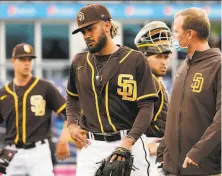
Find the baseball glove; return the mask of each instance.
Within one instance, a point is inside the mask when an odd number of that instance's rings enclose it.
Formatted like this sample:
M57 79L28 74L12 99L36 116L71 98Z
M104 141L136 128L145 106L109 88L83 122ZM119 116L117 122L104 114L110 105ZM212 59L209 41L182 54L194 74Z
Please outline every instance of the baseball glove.
M2 148L4 149L0 149L0 173L2 173L6 174L6 169L12 159L17 152L18 151Z
M95 176L130 176L131 172L131 170L134 170L133 165L133 157L130 151L124 148L120 147L117 147L113 152L108 158L103 160L104 161L98 162L101 163L101 164L98 170L96 171ZM120 156L125 158L126 159L121 161L115 160L111 163L110 164L110 159L111 159L113 155L117 155L117 159L119 155Z

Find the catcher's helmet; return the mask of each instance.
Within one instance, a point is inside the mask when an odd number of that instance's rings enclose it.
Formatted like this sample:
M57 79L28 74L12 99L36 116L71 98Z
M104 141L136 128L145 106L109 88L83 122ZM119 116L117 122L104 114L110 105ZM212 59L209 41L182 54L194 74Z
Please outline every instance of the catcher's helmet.
M154 54L158 54L166 52L172 52L172 42L171 33L169 28L164 22L158 21L153 21L144 26L139 32L134 40L135 45L136 45L139 50L146 54L147 53Z

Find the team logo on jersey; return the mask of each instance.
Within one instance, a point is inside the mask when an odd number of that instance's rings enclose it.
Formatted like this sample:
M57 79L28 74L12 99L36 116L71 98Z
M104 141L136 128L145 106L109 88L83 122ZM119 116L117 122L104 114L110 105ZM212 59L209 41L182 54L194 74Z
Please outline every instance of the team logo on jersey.
M83 21L84 19L84 13L80 12L78 14L78 19L79 21Z
M193 83L191 84L192 92L194 92L198 93L202 91L203 84L204 82L204 78L202 74L203 73L195 73L194 77L193 78Z
M34 114L35 112L35 116L44 116L45 114L46 101L45 101L41 95L33 95L32 97L31 95L30 102L32 106L31 105L31 110Z
M117 93L122 96L122 100L135 101L137 97L137 85L135 80L133 80L133 75L127 74L120 74L118 77L118 86L121 87L117 89Z

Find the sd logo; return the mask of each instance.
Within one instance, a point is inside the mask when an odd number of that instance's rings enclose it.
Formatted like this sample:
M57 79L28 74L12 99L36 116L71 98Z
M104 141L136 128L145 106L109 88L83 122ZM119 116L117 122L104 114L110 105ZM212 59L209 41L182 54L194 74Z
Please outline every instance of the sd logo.
M83 21L84 19L84 13L80 12L78 14L78 19L79 21Z
M117 89L117 93L122 96L122 100L135 101L137 97L137 85L135 80L133 80L133 75L125 74L120 74L118 77L118 86L122 87Z
M203 77L202 73L195 73L194 77L193 78L193 83L191 84L192 92L200 93L202 90L203 85L204 81L204 77Z

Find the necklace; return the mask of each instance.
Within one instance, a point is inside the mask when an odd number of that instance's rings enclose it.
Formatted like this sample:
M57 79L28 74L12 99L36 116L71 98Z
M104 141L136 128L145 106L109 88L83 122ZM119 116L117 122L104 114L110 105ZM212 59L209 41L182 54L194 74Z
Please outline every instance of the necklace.
M95 76L97 83L99 83L100 84L102 80L102 76L99 75L102 70L103 70L105 66L108 62L112 56L112 53L106 62L102 67L100 70L98 70L95 60L97 60L95 54L94 57L94 62L97 73L97 75Z

